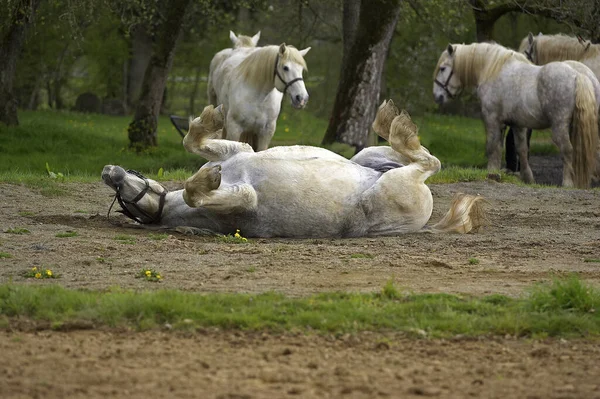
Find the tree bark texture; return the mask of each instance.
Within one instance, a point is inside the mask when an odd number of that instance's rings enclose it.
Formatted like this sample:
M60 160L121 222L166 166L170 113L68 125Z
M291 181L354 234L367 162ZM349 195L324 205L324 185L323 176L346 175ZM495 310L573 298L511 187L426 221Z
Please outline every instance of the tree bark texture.
M37 9L41 0L19 0L14 5L12 16L5 34L0 40L0 122L10 125L18 125L17 101L13 92L13 87L17 62L21 53L27 30L34 18Z
M171 0L167 6L164 19L159 27L150 60L145 72L140 95L133 120L128 127L128 135L130 142L130 148L141 150L158 144L157 135L157 122L169 71L171 67L177 41L180 35L187 8L192 0Z
M344 53L342 67L335 102L327 131L322 144L330 144L336 141L351 145L358 151L365 147L371 123L374 119L379 102L381 77L389 45L396 25L399 19L401 4L400 0L362 0L360 4L360 14L358 20L358 26L347 56ZM345 34L353 30L344 27ZM352 18L344 19L344 24ZM346 1L344 7L352 2Z
M130 58L127 70L127 106L133 110L137 104L138 99L140 95L144 75L152 54L152 36L147 32L146 27L139 25L132 29L130 45Z

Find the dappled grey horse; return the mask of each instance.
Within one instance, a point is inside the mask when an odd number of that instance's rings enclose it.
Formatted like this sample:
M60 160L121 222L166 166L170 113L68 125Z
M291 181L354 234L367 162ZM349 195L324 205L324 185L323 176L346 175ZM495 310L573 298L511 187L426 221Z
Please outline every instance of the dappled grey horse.
M527 157L528 149L525 134L526 128L540 129L551 128L553 142L559 147L563 163L563 186L589 187L591 176L595 167L595 159L598 140L598 115L594 87L587 76L565 63L553 63L542 66L535 66L521 54L496 44L486 43L476 43L467 45L450 45L441 55L434 73L433 95L437 103L443 103L459 94L463 88L476 87L478 96L481 102L482 113L487 135L486 153L488 158L488 171L499 170L501 165L502 129L504 125L512 126L515 132L515 141L521 162L521 179L531 184L534 180Z

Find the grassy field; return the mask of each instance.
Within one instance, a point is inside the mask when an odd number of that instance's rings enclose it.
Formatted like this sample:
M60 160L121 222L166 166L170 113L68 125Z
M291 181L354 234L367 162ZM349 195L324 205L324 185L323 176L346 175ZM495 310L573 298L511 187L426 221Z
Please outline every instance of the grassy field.
M518 299L495 295L478 298L444 294L413 294L401 292L390 281L376 294L331 293L315 295L303 298L290 298L278 293L267 293L258 295L238 294L202 294L168 290L149 292L124 291L117 288L107 292L96 292L69 290L56 285L38 286L6 284L0 286L0 327L10 325L10 319L26 317L43 323L54 329L65 329L86 325L133 328L139 330L159 328L167 323L176 329L190 329L209 327L280 331L288 330L339 333L367 331L399 331L422 337L445 337L457 335L476 336L494 334L544 338L548 336L597 337L600 333L600 314L594 311L600 306L600 291L584 284L575 276L548 284L531 287L528 297Z
M137 153L128 149L127 127L131 117L111 117L103 115L45 111L32 112L24 111L20 114L21 126L8 128L0 125L0 181L33 181L52 172L68 179L88 181L99 181L99 174L105 164L117 164L137 170L155 178L170 179L184 178L201 166L204 160L183 150L180 136L167 117L160 117L158 131L159 146L143 153ZM485 165L485 136L481 121L467 118L437 115L428 115L414 118L420 129L421 140L442 162L445 168L454 167L433 178L430 182L444 182L464 179L473 180L485 178L486 174L482 169ZM328 121L314 117L311 113L285 109L280 116L272 145L320 145ZM548 151L547 135L536 133L536 140L542 140L539 144L534 141L533 150ZM347 157L352 155L353 149L343 144L334 144L331 149Z

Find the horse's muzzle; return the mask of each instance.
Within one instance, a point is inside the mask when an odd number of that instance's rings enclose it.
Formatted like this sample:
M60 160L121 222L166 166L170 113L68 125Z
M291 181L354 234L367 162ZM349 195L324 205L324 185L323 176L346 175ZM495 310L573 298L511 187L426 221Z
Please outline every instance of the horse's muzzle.
M301 109L305 107L307 105L309 97L308 95L304 97L303 97L299 95L294 96L296 97L292 97L292 101L291 102L292 106L296 109Z
M436 104L440 105L444 104L444 103L446 99L444 95L442 94L440 94L434 97L434 102L435 100Z
M124 184L127 173L121 166L106 165L103 169L102 174L102 178L103 182L115 190L121 188Z

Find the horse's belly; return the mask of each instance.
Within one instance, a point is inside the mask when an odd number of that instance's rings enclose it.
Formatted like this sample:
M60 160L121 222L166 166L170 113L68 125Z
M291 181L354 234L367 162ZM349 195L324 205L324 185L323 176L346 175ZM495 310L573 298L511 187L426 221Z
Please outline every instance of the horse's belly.
M244 171L243 176L229 176L225 173L223 177L225 182L230 177L241 177L244 182L252 185L257 193L258 206L250 226L245 226L245 230L256 236L306 237L327 236L343 236L354 235L366 228L365 217L360 204L363 192L374 184L381 173L349 162L341 162L319 159L310 159L299 161L284 161L276 159L264 159Z

